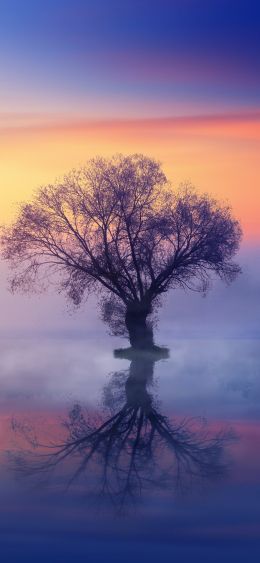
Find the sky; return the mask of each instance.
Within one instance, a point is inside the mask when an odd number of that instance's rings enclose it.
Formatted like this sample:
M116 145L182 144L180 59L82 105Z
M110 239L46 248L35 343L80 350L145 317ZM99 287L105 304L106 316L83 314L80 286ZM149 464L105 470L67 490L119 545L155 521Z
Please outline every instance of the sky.
M255 454L259 431L259 408L260 262L259 258L260 222L259 156L260 152L260 0L0 0L0 225L8 223L16 216L17 202L30 200L36 187L53 181L96 155L142 153L160 160L173 188L183 181L191 181L200 192L206 192L230 204L243 229L243 242L237 260L242 267L242 275L229 287L216 280L207 296L179 291L169 293L159 311L159 321L155 331L155 342L171 349L170 359L155 369L155 390L158 374L160 406L167 415L207 416L217 425L219 420L233 420L241 439L235 449L237 465L231 479L222 488L212 489L210 495L173 503L152 498L139 517L135 514L132 520L105 518L98 526L92 512L87 516L84 495L76 493L67 501L51 492L47 497L19 489L1 467L0 494L1 547L6 561L17 560L26 552L26 561L46 561L51 553L64 561L103 561L109 552L113 561L145 560L148 552L150 562L160 559L183 561L235 561L256 560L254 550L259 549L259 456ZM108 335L108 329L101 321L94 297L78 311L69 311L63 297L50 291L43 295L12 295L8 290L8 267L0 260L0 436L3 449L10 431L10 415L36 414L40 421L60 416L71 400L82 398L89 404L100 405L102 386L113 372L128 367L128 362L113 357L112 349L127 346L127 341Z
M11 0L1 3L0 42L1 87L0 96L0 223L10 221L15 211L14 202L30 198L34 188L61 176L71 168L98 154L109 155L115 152L140 152L159 158L173 185L188 179L203 191L207 191L230 202L242 224L247 239L260 237L258 210L260 205L258 161L260 130L260 71L258 26L260 9L258 1L204 0L121 1L59 0Z
M259 108L259 2L250 0L163 0L159 3L153 0L111 0L107 3L103 0L37 0L11 0L1 3L1 52L3 79L1 90L1 101L6 112L64 112L74 115L93 117L127 117L162 116L230 111L246 111Z
M37 187L54 181L72 168L84 164L88 158L98 155L110 156L119 152L126 154L140 152L160 160L174 189L181 181L191 181L200 192L206 192L230 204L243 229L242 262L251 273L251 281L246 274L234 289L230 303L239 318L240 308L233 303L248 303L248 311L253 311L253 302L259 289L257 264L260 233L259 211L260 207L259 173L260 129L260 66L259 2L250 0L149 0L109 0L61 0L10 0L0 2L0 56L1 78L0 101L0 225L10 222L16 214L17 202L29 200ZM8 331L11 318L20 326L21 321L15 307L28 308L6 295L6 268L0 263L0 300L4 311L8 308ZM256 321L252 320L247 334L256 334ZM31 317L36 323L33 303L29 308ZM203 306L195 301L191 302L191 309ZM208 322L212 313L211 309L205 312ZM228 312L222 322L229 322L230 316Z

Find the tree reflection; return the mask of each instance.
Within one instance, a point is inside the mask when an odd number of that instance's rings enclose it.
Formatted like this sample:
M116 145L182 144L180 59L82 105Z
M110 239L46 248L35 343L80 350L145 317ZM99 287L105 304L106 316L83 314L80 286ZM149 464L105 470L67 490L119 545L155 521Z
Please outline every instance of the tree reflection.
M100 418L92 415L78 404L74 405L63 424L65 431L65 438L58 443L50 443L45 447L37 441L34 434L29 429L14 422L12 427L24 435L31 446L27 452L12 453L12 462L18 472L28 476L45 478L67 464L66 478L68 486L83 478L89 490L96 490L103 499L109 498L117 508L122 509L129 502L135 502L145 489L170 489L174 491L187 488L197 481L219 478L224 474L227 468L224 457L224 446L234 438L231 430L220 430L213 435L209 432L206 422L196 419L172 420L161 413L152 392L154 366L156 362L167 355L167 349L139 352L130 349L115 352L117 356L131 358L130 370L114 373L104 389L103 398L104 407L109 413L107 417Z

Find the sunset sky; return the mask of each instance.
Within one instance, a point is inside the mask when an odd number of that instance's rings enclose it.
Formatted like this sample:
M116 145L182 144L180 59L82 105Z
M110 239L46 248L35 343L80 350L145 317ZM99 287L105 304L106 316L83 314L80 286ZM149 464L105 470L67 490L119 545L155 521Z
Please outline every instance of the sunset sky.
M104 262L97 237L90 235L96 245L94 265L84 281L80 252L67 284L61 267L56 277L49 275L56 258L39 275L39 292L33 282L12 288L12 265L0 246L0 540L3 563L139 562L157 563L161 561L241 563L259 561L260 543L259 493L260 489L260 380L259 375L260 289L260 0L0 0L0 229L17 218L20 202L29 202L38 187L53 183L94 156L141 153L160 161L173 190L183 182L190 182L196 189L230 205L243 230L242 243L234 259L239 273L232 283L224 283L222 259L232 247L232 228L226 236L228 220L215 236L204 216L203 237L211 242L205 255L203 243L188 251L200 228L193 228L184 252L176 251L172 263L178 274L166 279L171 267L168 246L164 257L160 236L155 268L163 270L153 282L153 263L148 251L136 257L133 248L141 229L131 242L131 224L126 220L131 249L118 229L115 246L118 255L122 251L114 266L107 255ZM120 310L99 291L101 277L117 289L129 334L137 332L134 339L115 335L106 320L112 310L115 330L121 326ZM210 272L209 292L190 291L190 273ZM152 285L142 296L142 271L147 260ZM15 235L9 247L20 258L26 248ZM154 237L160 231L167 242L167 221L152 223ZM87 297L77 309L68 297L80 295L82 287ZM122 278L136 297L131 302L119 285ZM64 228L58 239L65 254L67 239ZM130 261L130 277L116 271ZM43 231L49 227L39 215L35 215ZM32 250L32 278L37 264ZM66 293L53 283L58 277ZM47 243L54 247L51 230ZM82 284L74 274L80 269ZM59 458L66 462L60 471ZM137 293L131 288L139 281Z
M11 0L1 5L0 34L1 89L0 94L0 177L1 181L0 223L9 221L14 214L16 201L30 197L34 188L43 183L49 182L96 154L108 155L119 151L125 153L140 152L160 159L173 185L189 179L199 190L206 191L229 201L242 224L246 240L258 239L260 235L259 217L260 199L259 181L260 115L260 79L258 19L260 3L243 0L167 0L155 1L139 0L111 1L69 0L24 0Z

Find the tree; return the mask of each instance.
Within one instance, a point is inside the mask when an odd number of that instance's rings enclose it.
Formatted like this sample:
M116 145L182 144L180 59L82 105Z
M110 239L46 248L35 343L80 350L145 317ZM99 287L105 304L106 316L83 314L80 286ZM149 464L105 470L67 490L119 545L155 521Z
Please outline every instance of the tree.
M117 155L111 159L95 158L78 170L73 170L59 182L40 188L31 203L22 204L17 218L13 225L3 229L2 239L3 257L10 262L13 272L11 282L12 289L30 291L34 288L44 288L47 282L54 282L60 291L64 291L69 299L79 305L91 291L98 293L106 317L112 319L114 313L123 312L132 347L149 347L153 345L153 335L147 319L159 302L161 296L171 288L181 287L206 292L213 274L230 283L240 271L239 266L231 260L238 249L241 236L240 224L233 218L229 207L221 204L207 195L198 195L192 186L184 185L177 192L172 190L158 162L142 155L123 156Z

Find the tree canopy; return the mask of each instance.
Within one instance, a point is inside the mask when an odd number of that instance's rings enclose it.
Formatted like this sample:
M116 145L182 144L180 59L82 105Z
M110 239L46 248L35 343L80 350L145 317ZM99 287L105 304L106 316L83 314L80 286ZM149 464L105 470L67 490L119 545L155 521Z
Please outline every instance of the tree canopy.
M128 156L118 155L110 159L96 158L89 161L81 168L73 170L60 181L40 188L30 203L23 203L14 224L3 229L1 240L4 259L10 262L12 270L11 289L28 291L45 288L47 282L52 282L77 305L92 291L98 292L102 300L112 299L127 310L140 307L149 315L153 304L160 296L171 288L184 287L204 292L208 287L213 273L227 282L232 282L241 269L233 260L241 238L241 229L238 221L233 218L230 208L205 194L199 195L191 185L184 185L175 191L170 185L158 162L142 155L137 154Z

